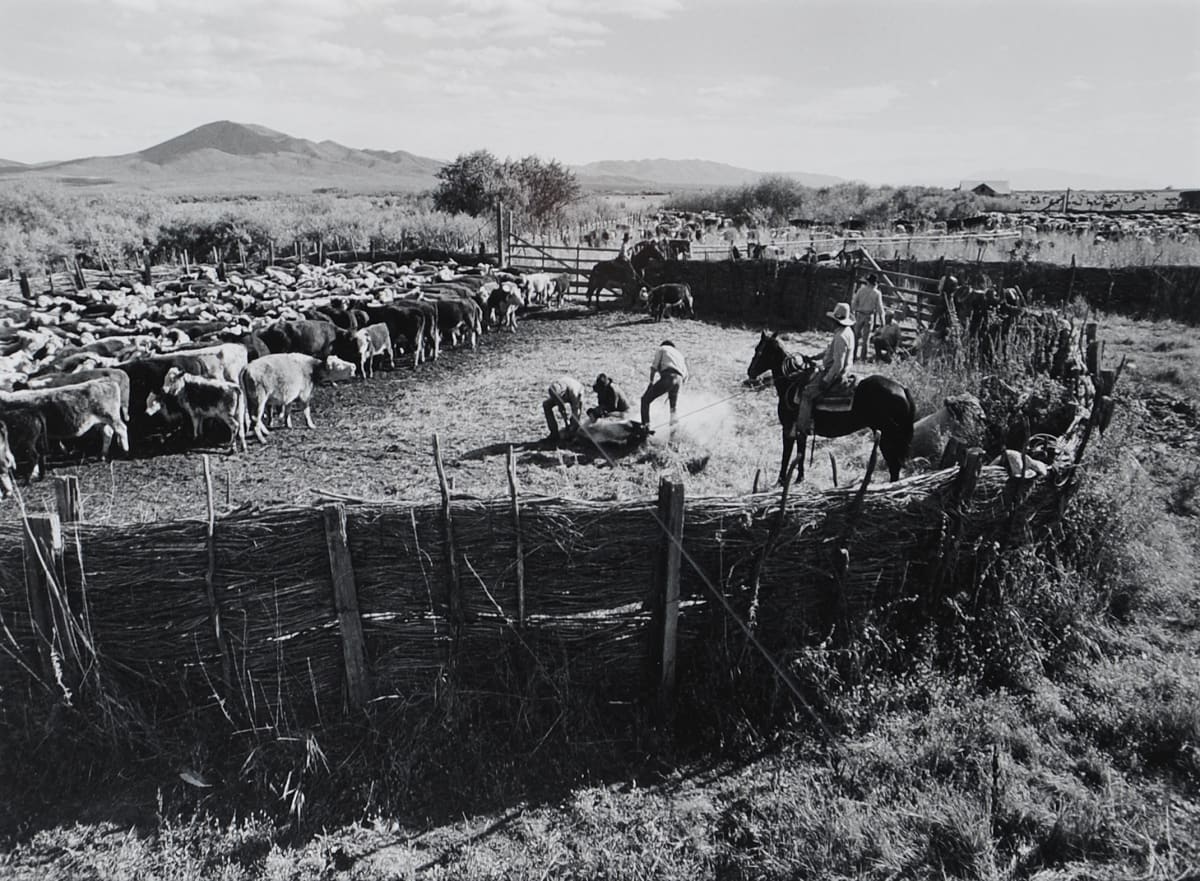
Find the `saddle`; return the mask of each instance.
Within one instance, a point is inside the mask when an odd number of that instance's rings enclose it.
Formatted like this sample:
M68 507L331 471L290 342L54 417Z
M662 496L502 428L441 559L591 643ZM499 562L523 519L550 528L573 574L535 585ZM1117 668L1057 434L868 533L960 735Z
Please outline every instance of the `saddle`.
M816 399L814 403L814 411L820 410L828 412L848 412L851 408L858 379L854 374L846 374L838 384ZM795 383L788 389L788 397L790 405L794 409L798 408L803 390L803 384Z

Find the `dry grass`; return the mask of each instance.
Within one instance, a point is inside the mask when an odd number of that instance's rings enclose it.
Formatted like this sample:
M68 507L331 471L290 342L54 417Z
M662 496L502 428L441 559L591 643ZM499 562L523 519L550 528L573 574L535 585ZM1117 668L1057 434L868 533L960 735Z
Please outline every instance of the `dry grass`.
M822 643L792 661L816 704L837 735L831 740L805 715L780 728L755 718L687 717L688 731L739 732L698 754L665 749L653 775L641 759L651 742L622 735L607 755L592 717L540 718L532 705L515 711L526 727L511 742L497 733L500 716L438 717L426 725L458 749L423 753L411 717L399 715L339 756L338 744L321 742L330 765L311 785L313 802L349 800L360 819L296 841L292 829L258 820L212 821L209 797L179 784L170 765L156 781L174 808L158 810L152 785L141 801L141 824L64 826L25 836L0 858L0 873L17 877L126 876L303 879L611 877L630 878L956 877L961 878L1189 877L1200 868L1200 814L1196 762L1200 610L1192 577L1200 552L1193 516L1168 509L1169 493L1193 449L1155 440L1140 403L1143 395L1181 392L1138 368L1124 388L1117 420L1093 460L1094 477L1055 553L996 558L981 593L937 614L935 633L896 631L881 619L848 644ZM1187 375L1198 368L1186 329L1105 319L1108 361L1124 350L1173 362ZM305 765L303 740L263 755L264 777L286 792L287 773ZM772 421L761 435L746 433L733 447L775 464L777 438ZM704 351L696 360L742 377L745 355ZM773 418L774 400L766 392L744 397ZM1000 668L1021 673L999 688L986 678ZM559 470L612 478L610 470L574 465ZM729 330L720 338L751 341L757 331ZM476 749L465 735L486 728L492 734ZM532 431L541 417L524 403L520 411ZM550 780L547 790L530 791L534 779ZM667 333L684 345L679 322ZM204 760L201 756L177 756L180 765Z

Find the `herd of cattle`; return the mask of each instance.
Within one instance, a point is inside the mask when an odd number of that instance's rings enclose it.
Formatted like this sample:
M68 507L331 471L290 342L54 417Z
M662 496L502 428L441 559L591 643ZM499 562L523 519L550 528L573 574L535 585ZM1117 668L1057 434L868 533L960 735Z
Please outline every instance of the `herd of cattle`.
M0 300L0 497L12 492L10 470L23 477L40 476L52 444L107 457L114 440L121 451L154 449L181 429L198 439L207 420L226 426L232 449L245 448L247 430L265 443L275 419L290 425L293 408L313 427L309 405L316 385L372 374L377 358L392 367L397 357L411 358L412 367L439 357L443 345L477 347L480 334L503 327L515 332L518 307L561 303L570 279L542 273L521 274L493 271L490 266L382 263L268 268L260 275L221 274L207 266L186 277L153 284L106 281L80 292L41 294L33 304Z
M1149 212L1113 214L1096 210L1065 213L1052 211L988 212L969 217L938 221L904 217L893 220L888 226L891 234L920 236L982 231L1016 231L1025 239L1036 241L1042 234L1063 233L1092 237L1097 244L1131 238L1152 242L1165 241L1195 242L1200 239L1200 214L1183 211L1164 213ZM736 239L765 244L811 238L816 233L855 237L866 230L866 223L856 220L831 223L795 218L788 227L763 229L754 227L749 218L733 218L710 212L700 213L664 210L643 219L642 236L664 238L672 242L702 241L736 234ZM687 258L686 250L674 256Z

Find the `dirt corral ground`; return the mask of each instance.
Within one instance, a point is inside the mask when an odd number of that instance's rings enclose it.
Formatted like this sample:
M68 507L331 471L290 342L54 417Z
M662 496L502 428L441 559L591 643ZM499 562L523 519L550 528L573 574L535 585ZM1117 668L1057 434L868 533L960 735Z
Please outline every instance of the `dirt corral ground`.
M571 307L523 320L516 334L494 333L483 337L477 350L447 351L436 364L377 371L374 378L319 388L313 402L314 432L295 419L296 428L274 430L265 446L251 439L248 453L227 456L223 449L199 447L149 457L56 466L51 474L78 474L85 518L96 523L204 517L205 493L201 452L211 452L218 512L245 505L309 504L327 498L321 492L359 498L409 500L438 495L431 439L437 432L455 492L485 497L507 495L506 446L516 445L522 494L605 499L653 496L663 469L684 468L689 495L736 495L751 492L758 468L766 489L778 473L781 442L773 387L747 388L743 384L759 330L728 328L682 319L653 323L644 315L611 310L596 314ZM667 408L665 396L651 409L655 434L643 448L617 458L615 470L599 453L576 447L559 452L542 442L547 433L542 408L548 382L564 372L578 377L588 389L588 406L596 403L589 387L599 372L608 372L636 406L647 383L649 363L659 343L668 337L686 354L691 374L679 400L677 429L669 444L665 439ZM830 487L832 472L825 450L835 451L842 481L860 475L870 451L869 432L837 441L821 441L807 486ZM22 488L30 511L53 505L53 484L48 480ZM790 348L817 353L825 343L825 334L799 334L787 342ZM1 516L12 517L16 507L9 503Z

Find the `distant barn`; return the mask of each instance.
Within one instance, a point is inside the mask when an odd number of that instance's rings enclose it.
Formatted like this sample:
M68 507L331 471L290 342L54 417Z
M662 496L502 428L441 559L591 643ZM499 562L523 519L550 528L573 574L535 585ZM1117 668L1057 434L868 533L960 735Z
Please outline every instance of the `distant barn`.
M1179 198L1178 205L1181 210L1192 212L1200 212L1200 190L1184 190L1179 193Z
M986 180L982 181L972 180L962 180L957 189L964 192L971 192L977 195L990 197L1005 196L1011 195L1012 190L1009 181L1001 180Z

